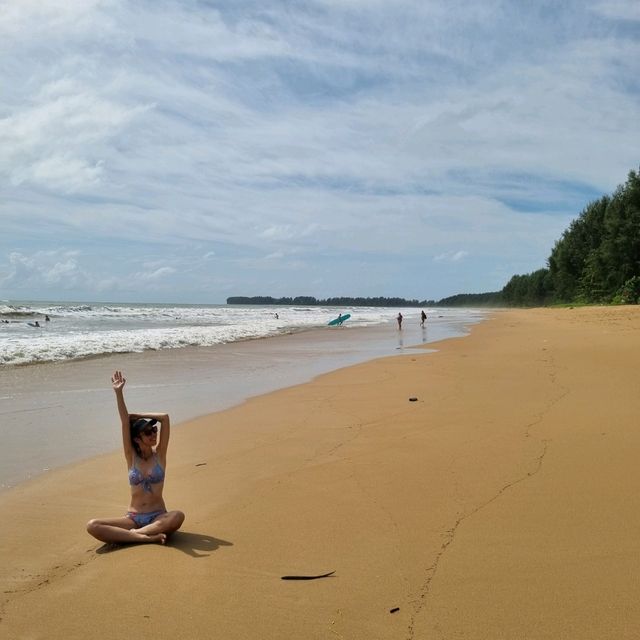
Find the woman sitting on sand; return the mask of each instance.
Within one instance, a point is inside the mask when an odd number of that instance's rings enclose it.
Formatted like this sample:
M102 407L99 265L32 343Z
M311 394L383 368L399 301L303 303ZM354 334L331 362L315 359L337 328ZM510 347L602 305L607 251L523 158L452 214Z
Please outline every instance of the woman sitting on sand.
M165 543L167 535L179 529L184 520L184 514L180 511L167 512L162 495L165 473L167 451L170 433L170 422L168 414L129 414L124 400L123 389L126 381L121 372L117 370L112 377L122 429L123 446L129 472L129 483L131 487L131 501L126 515L120 518L102 519L92 519L87 525L87 531L98 540L109 543ZM158 421L160 425L160 433L158 441Z

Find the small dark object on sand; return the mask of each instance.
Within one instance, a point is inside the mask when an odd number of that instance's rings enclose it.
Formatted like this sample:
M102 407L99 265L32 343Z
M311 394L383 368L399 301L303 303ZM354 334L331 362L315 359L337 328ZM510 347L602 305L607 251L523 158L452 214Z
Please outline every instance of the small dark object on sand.
M320 578L328 577L334 574L335 570L328 573L319 575L310 576L288 575L281 577L282 580L312 580Z
M390 613L394 613L400 610L400 608L399 607L395 607L391 609L390 608Z
M410 397L409 400L410 402L414 402L418 400L418 398L416 397Z
M204 462L202 463L198 463L195 465L196 467L200 466L204 466L208 463Z

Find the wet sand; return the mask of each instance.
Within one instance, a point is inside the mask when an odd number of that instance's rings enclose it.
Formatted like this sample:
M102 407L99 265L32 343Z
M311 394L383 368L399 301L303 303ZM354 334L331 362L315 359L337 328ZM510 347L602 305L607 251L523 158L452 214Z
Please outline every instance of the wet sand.
M640 627L640 608L635 587L640 569L640 511L635 507L640 471L636 458L640 442L637 364L640 360L640 311L638 307L500 311L473 329L468 338L440 343L436 353L384 358L323 375L311 382L248 400L239 406L186 423L172 435L166 494L168 506L185 510L187 521L168 547L150 545L107 550L82 531L88 518L122 514L126 500L125 466L120 454L104 455L61 470L0 494L0 572L2 633L11 638L130 637L133 628L137 637L306 638L528 638L635 638ZM313 581L281 581L283 574L318 574L335 570L334 576Z

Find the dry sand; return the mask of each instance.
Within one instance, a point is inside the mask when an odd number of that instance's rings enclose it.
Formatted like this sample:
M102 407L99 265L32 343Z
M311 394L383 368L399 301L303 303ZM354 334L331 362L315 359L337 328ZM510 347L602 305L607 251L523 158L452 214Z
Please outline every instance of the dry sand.
M13 639L135 638L314 639L445 639L636 638L640 632L640 511L637 507L640 438L637 366L640 361L640 307L499 311L464 338L440 342L438 353L386 358L323 375L312 382L250 400L238 407L200 419L173 432L165 496L169 507L185 510L187 521L168 547L145 545L106 551L83 531L90 517L121 515L127 502L125 464L115 453L69 467L0 495L0 637ZM311 581L281 581L284 574L317 574L334 570L332 577Z

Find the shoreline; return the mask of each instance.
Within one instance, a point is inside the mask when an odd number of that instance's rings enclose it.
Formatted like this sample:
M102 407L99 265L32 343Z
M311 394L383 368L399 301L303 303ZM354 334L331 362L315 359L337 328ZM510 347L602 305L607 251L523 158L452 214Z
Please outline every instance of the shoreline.
M87 359L0 368L0 411L5 427L0 448L0 493L61 466L115 450L120 446L119 433L114 427L115 416L109 379L112 369L122 369L128 377L131 406L143 411L166 406L176 425L195 418L239 404L248 398L311 380L318 375L360 362L404 351L413 345L429 343L444 336L464 335L473 318L458 325L448 321L440 325L435 321L423 330L410 324L399 333L392 322L368 327L317 328L265 338L232 342L210 347L188 347L138 353L118 353Z
M83 532L88 518L118 516L127 500L125 465L117 452L98 457L0 495L2 519L0 581L4 595L0 611L2 630L17 638L110 637L127 633L134 624L141 638L184 634L187 619L190 634L202 638L214 633L230 640L252 637L276 638L433 639L445 637L485 638L633 638L640 622L640 608L632 586L640 567L640 512L633 507L640 474L635 453L640 445L635 371L640 353L640 307L508 310L474 326L466 339L435 342L436 353L411 352L410 357L385 357L321 375L314 380L247 400L241 405L188 422L173 433L165 495L168 507L184 509L188 519L167 547L148 545L107 550ZM282 582L281 575L329 573L333 577L309 582ZM136 594L147 592L150 584L157 585L150 605L141 607Z
M273 307L204 305L158 306L141 304L127 305L105 305L98 303L75 305L57 303L45 308L31 305L26 311L53 318L53 322L45 322L34 332L33 323L24 322L0 324L0 365L60 363L113 354L141 353L169 349L179 350L186 347L213 347L241 341L288 335L312 329L325 329L329 321L335 319L337 310L327 307L281 307L276 311ZM387 323L400 308L362 307L359 311L353 310L352 318L346 326L363 328ZM443 309L442 313L451 318L469 315L469 310ZM413 316L412 310L402 309L408 318ZM2 309L0 304L0 317L6 313Z

